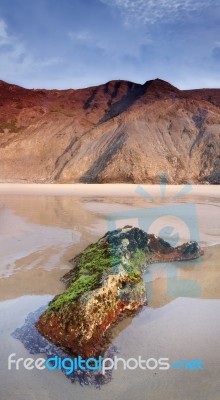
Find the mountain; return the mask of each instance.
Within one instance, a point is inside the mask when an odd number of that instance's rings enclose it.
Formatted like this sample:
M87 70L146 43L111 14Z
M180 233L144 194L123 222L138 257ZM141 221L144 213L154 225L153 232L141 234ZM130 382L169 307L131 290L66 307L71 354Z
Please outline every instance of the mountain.
M220 183L220 89L180 90L164 81L158 79L149 81L142 85L126 81L112 81L99 86L75 90L45 90L27 89L0 81L0 182L71 183L75 182L92 183L124 182L137 183L159 183L161 174L166 174L169 183Z

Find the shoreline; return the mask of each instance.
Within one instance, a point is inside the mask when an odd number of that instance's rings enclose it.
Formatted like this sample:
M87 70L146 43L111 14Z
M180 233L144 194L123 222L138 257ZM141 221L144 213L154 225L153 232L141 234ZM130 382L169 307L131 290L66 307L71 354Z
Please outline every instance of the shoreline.
M123 184L119 183L109 184L85 184L81 183L67 184L49 184L27 183L28 184L20 183L0 183L0 195L4 194L51 195L62 195L94 197L94 196L101 197L109 196L110 197L128 197L141 196L136 191L137 187L141 186L144 190L153 196L161 196L161 187L164 188L164 185L154 184L129 184L125 183ZM220 185L172 185L166 184L166 195L170 196L178 194L182 188L189 186L190 191L180 197L194 195L203 196L220 197Z

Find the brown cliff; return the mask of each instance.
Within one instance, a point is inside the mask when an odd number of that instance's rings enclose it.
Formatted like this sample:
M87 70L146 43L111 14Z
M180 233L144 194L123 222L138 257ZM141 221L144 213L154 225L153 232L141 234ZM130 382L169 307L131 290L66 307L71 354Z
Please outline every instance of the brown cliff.
M125 81L112 81L100 86L76 90L34 90L26 89L0 81L0 182L8 182L71 183L75 182L94 183L120 182L141 183L158 183L162 172L167 174L169 183L200 182L220 183L220 89L208 89L181 91L164 81L157 79L152 81L148 81L143 85Z

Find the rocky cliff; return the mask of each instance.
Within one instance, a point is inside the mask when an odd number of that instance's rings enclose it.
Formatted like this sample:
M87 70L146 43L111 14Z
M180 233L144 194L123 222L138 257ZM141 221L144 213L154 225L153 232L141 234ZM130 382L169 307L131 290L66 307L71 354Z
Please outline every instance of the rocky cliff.
M164 81L157 79L141 85L125 81L112 81L100 86L76 90L29 90L0 81L0 182L41 182L70 183L74 182L95 183L120 182L141 183L158 183L162 172L167 174L169 183L201 182L220 183L220 89L208 89L181 91Z

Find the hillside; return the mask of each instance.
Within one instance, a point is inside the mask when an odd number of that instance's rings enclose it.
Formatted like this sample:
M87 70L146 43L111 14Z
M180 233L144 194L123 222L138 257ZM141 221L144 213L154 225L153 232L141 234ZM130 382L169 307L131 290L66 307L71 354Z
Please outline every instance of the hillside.
M164 81L157 79L141 85L126 81L112 81L100 86L76 90L30 90L0 81L0 182L8 182L71 183L75 182L90 183L124 182L137 183L159 183L161 173L167 173L169 183L204 182L220 184L220 89L202 89L182 91Z

